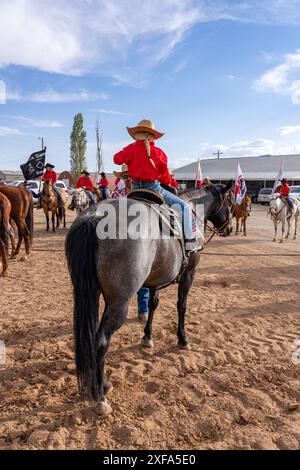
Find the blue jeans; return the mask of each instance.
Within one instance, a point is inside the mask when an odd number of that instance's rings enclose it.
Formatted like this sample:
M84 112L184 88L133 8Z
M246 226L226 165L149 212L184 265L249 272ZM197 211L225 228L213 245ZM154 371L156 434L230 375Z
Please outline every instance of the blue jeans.
M109 199L109 192L107 187L103 188L100 188L102 193L102 196L104 200Z
M62 202L62 198L60 190L57 188L55 184L53 184L52 187L56 194L58 199L58 201Z
M180 207L181 211L182 221L182 225L184 228L184 234L186 239L193 239L193 232L192 215L191 210L189 204L184 201L174 194L166 190L160 185L159 181L154 181L149 183L143 182L139 182L133 181L133 188L136 189L143 188L151 190L156 192L162 195L169 206L175 205L176 204Z
M149 298L149 289L145 288L141 288L137 293L138 310L138 314L150 313L149 312L148 306Z
M290 198L290 196L285 196L286 199L288 203L290 209L292 212L293 206L293 204Z

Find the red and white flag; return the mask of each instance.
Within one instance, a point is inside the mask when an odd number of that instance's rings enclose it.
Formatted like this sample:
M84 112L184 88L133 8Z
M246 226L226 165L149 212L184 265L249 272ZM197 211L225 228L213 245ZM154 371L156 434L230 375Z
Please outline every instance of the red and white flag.
M200 161L200 159L198 159L196 175L195 184L195 188L200 187L202 186L202 182L203 178L202 173Z
M235 192L236 202L239 206L242 202L244 197L245 197L247 190L245 179L240 166L238 162L237 169L236 179L235 186Z
M281 160L281 163L279 171L273 187L272 194L274 194L277 187L280 186L281 180L282 180L284 176L283 165L283 160Z

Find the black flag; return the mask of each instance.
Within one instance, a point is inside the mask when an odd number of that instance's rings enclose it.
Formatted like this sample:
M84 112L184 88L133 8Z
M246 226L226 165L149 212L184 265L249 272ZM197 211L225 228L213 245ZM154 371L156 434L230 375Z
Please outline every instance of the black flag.
M31 155L26 163L21 165L20 167L24 176L24 179L27 180L31 179L35 179L43 175L44 171L45 160L46 152L46 146L42 151L36 152Z

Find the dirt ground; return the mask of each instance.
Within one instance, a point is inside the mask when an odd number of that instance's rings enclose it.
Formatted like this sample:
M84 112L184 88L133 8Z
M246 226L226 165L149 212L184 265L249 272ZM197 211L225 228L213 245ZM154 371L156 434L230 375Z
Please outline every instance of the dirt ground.
M214 239L205 250L188 302L187 330L192 350L188 352L178 351L176 337L176 285L161 292L161 300L154 322L154 349L145 351L139 344L143 327L136 319L136 302L132 303L126 324L114 336L106 362L114 387L109 399L114 412L108 417L99 417L90 409L80 404L77 393L72 342L72 293L63 250L66 230L62 229L56 234L46 232L42 211L36 211L34 251L28 262L10 262L8 279L0 279L0 339L6 343L6 364L0 367L0 449L296 449L300 449L300 364L293 364L294 340L300 338L300 294L299 285L300 239L282 244L272 242L273 228L265 207L255 205L249 221L247 236ZM69 212L68 221L75 217Z

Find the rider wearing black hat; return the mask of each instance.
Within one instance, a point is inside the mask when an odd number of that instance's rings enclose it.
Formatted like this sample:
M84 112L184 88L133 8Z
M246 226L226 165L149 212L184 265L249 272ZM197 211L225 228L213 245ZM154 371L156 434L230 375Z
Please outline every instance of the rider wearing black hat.
M57 179L57 175L55 171L52 170L56 167L55 166L49 163L46 163L45 167L46 171L42 177L41 179L44 181L46 180L51 182L53 189L55 192L57 196L58 202L61 205L63 201L62 200L61 192L60 191L56 186Z

